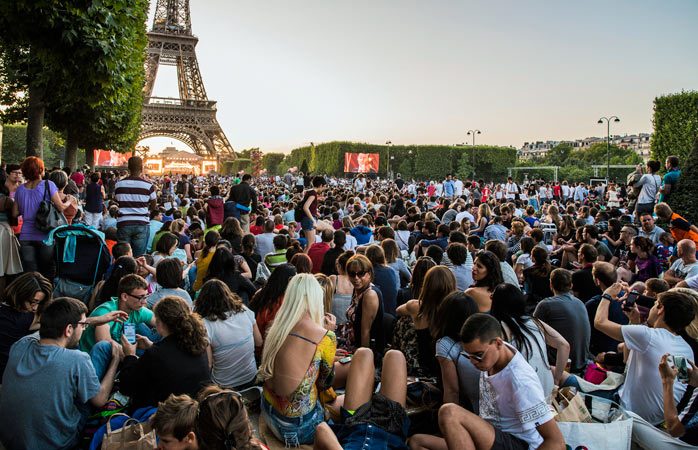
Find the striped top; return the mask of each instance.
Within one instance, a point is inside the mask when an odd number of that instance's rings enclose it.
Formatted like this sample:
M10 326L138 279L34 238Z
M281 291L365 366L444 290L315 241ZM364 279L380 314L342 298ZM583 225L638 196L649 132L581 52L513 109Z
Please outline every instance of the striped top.
M156 199L156 192L153 184L139 177L127 177L116 183L115 192L115 198L119 206L119 214L117 218L117 227L133 225L149 225L149 212L148 205L150 201Z

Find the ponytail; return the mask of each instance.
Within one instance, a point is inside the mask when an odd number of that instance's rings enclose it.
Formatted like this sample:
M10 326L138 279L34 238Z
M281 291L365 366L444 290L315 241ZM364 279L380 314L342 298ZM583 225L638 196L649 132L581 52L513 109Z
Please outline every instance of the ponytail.
M177 347L184 352L193 356L197 356L204 353L207 345L205 329L199 314L193 313L185 301L179 297L169 296L163 298L156 304L154 312L158 320L162 322L167 328L176 341Z

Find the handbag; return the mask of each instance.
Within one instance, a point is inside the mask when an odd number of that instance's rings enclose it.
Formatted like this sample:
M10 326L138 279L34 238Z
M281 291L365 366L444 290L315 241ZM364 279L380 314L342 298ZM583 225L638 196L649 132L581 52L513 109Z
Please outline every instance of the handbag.
M35 228L41 232L47 233L58 227L68 225L68 223L64 215L56 208L48 194L49 194L49 181L44 181L45 189L43 199L40 203L35 216Z
M591 423L592 419L584 400L580 394L573 391L568 387L557 390L554 390L552 394L552 405L557 413L554 419L558 422L576 422Z
M573 449L586 448L597 450L630 450L633 424L633 420L627 412L622 407L608 399L581 394L576 394L581 396L583 402L589 406L589 411L594 421L590 423L557 421L557 425L561 432L568 447Z
M111 420L116 417L124 414L113 414L107 422L107 433L102 442L101 450L113 450L126 448L138 450L148 450L155 449L157 445L155 434L152 430L151 422L139 422L135 419L129 418L120 429L112 430L111 425Z
M86 285L70 280L63 278L59 278L53 293L53 298L62 297L69 297L77 299L81 301L87 305L89 302L92 296L93 289L91 285Z

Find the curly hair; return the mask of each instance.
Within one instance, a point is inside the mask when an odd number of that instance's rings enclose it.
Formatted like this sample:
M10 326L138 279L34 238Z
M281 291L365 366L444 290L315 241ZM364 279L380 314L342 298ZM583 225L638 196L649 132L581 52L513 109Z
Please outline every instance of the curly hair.
M164 324L169 332L174 336L178 347L181 351L194 356L200 355L205 351L207 344L205 337L205 329L200 316L196 313L193 313L188 305L183 299L173 296L168 296L161 299L156 305L154 309L154 313L158 321Z
M240 297L231 291L226 284L218 279L211 279L205 282L198 295L195 305L194 312L211 321L222 320L226 320L228 311L236 314L243 311L243 303Z

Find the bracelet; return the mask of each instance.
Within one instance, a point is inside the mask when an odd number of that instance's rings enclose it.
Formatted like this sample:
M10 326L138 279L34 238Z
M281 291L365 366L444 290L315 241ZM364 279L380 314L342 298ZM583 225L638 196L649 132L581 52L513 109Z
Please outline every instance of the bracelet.
M610 301L613 301L614 300L613 297L612 297L608 294L604 293L602 296L602 299L606 299Z

